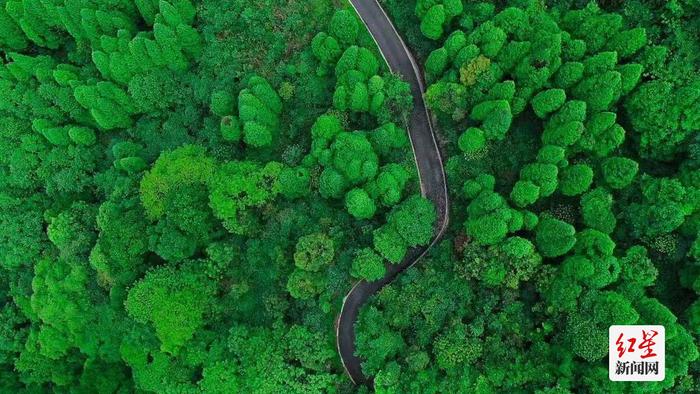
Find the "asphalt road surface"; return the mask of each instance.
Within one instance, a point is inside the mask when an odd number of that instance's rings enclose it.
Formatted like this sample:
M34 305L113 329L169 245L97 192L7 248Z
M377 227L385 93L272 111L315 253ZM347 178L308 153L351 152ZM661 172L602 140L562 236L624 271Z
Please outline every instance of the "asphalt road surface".
M401 272L414 265L443 234L448 225L448 199L445 175L440 153L429 115L423 99L425 89L421 70L385 12L375 0L349 0L376 42L385 60L392 72L399 74L410 84L415 106L407 121L412 148L419 174L421 191L422 195L432 201L436 207L437 217L434 239L428 246L410 249L401 264L390 264L387 268L387 273L384 278L374 282L358 281L346 296L336 324L337 332L337 346L344 368L354 384L371 383L371 378L365 377L361 370L361 361L355 354L355 335L354 328L361 306L373 295L385 285L393 281Z

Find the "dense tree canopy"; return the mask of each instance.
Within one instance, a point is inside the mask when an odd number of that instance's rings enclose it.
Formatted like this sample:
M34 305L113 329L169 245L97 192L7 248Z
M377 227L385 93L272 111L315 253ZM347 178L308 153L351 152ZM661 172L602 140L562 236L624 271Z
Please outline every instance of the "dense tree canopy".
M0 47L5 55L0 66L0 250L0 392L132 393L335 392L351 390L335 350L333 324L344 294L358 277L376 281L384 275L387 259L374 249L374 230L391 227L399 236L401 249L429 243L435 218L430 203L419 198L415 164L408 143L405 118L412 105L409 85L390 73L354 12L331 2L180 0L52 1L10 0L0 6Z
M700 10L693 1L656 2L628 1L595 3L587 0L462 2L457 9L448 1L416 1L413 16L399 0L387 0L387 8L424 62L428 87L425 97L445 142L447 175L451 196L451 226L445 238L422 266L382 291L360 315L358 344L365 374L372 375L376 392L697 392L700 303L698 299L698 202L697 121ZM667 337L666 380L647 384L619 383L608 380L608 327L613 324L663 324L675 333ZM388 231L381 239L395 239Z
M374 387L352 386L336 352L336 319L345 295L358 280L376 281L435 236L436 208L422 195L406 125L413 105L410 85L389 70L370 35L348 2L264 0L2 0L0 6L0 335L0 393L61 393L439 393L700 392L700 262L700 7L695 0L654 1L526 0L381 0L425 74L425 101L435 121L450 193L450 226L422 263L402 274L363 307L356 328L357 354ZM660 324L666 327L666 380L642 385L608 380L608 327L613 324Z

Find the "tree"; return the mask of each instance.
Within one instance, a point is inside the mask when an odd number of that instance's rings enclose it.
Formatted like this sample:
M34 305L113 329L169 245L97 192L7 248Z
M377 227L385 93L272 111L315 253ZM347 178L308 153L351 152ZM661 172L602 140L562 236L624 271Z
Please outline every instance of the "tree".
M214 177L215 164L202 147L193 145L187 145L170 152L163 153L141 180L140 191L142 203L149 218L156 224L149 229L150 239L150 248L168 261L179 262L194 255L198 247L207 244L212 234L214 225L212 212L207 206L208 195L207 187Z
M297 242L294 257L294 261L297 268L307 271L314 272L318 272L322 268L332 262L334 255L334 248L333 241L324 234L320 233L316 233L301 237Z
M233 161L219 166L212 177L209 188L209 204L215 216L222 221L225 228L235 234L249 234L258 228L256 214L252 208L259 208L275 199L280 190L279 181L279 175L282 169L282 165L276 162L270 162L262 166L255 163L246 161L241 162Z
M613 200L612 195L602 188L595 188L581 197L581 205L583 220L586 225L590 227L606 233L611 233L615 229L617 220L612 210Z
M669 160L676 155L681 144L689 137L694 125L697 121L696 103L700 96L699 82L695 81L686 85L675 87L670 82L658 80L643 83L624 103L627 112L635 115L630 119L632 125L641 135L639 143L642 157L663 160Z
M481 129L471 127L466 132L461 135L458 141L458 145L461 150L467 154L473 154L483 149L486 145L486 141L484 133Z
M587 191L590 187L593 181L593 170L588 165L580 164L570 166L566 167L560 172L559 188L564 195L569 196L573 196L581 194Z
M536 245L542 256L551 258L561 256L571 250L576 242L575 233L575 228L569 224L560 220L548 217L543 217L540 221L536 229Z
M47 235L49 239L60 251L62 256L67 257L78 257L87 255L94 244L96 237L95 229L96 225L94 221L96 214L96 208L81 201L72 204L70 208L60 213L50 220L47 230Z
M231 115L233 111L236 104L234 97L230 92L223 90L212 93L210 106L212 113L218 116L224 117L228 115Z
M374 281L380 279L385 275L386 271L384 264L384 260L373 250L370 248L365 248L358 251L353 259L351 272L354 277L367 280L368 281Z
M606 183L613 189L623 189L630 185L634 179L639 169L638 163L633 160L623 157L610 157L603 161L601 168Z
M341 50L338 41L333 37L324 32L319 32L314 38L312 42L312 49L315 56L322 62L328 64L333 64L337 61L341 54Z
M422 245L427 245L433 237L433 226L436 220L437 216L434 206L430 201L414 194L392 209L387 218L388 225L394 228L408 246L412 247Z
M214 161L206 153L204 148L194 145L188 145L169 152L164 152L144 176L141 182L141 200L149 217L156 219L164 215L168 207L182 191L184 187L200 184L207 184L213 175L214 167Z
M518 181L514 186L511 192L510 197L513 202L519 207L524 207L533 203L539 198L540 191L540 187L529 181Z
M443 25L446 23L447 17L444 6L442 4L438 4L429 9L422 18L420 27L421 31L427 38L435 40L439 39L443 34Z
M331 35L337 39L342 45L353 45L356 41L360 30L357 18L352 11L345 9L336 11L330 22L330 29Z
M239 118L242 123L243 133L243 139L246 144L259 148L272 145L273 140L279 133L279 119L282 109L282 103L277 93L271 86L268 81L258 76L254 75L248 81L247 88L240 91L238 98L238 102Z
M148 273L130 289L126 302L126 309L133 318L140 322L152 324L161 343L162 350L171 354L178 354L182 347L204 323L204 315L208 310L215 288L199 274L190 271L195 267L186 267L177 270L169 267L161 267Z
M279 180L280 192L287 198L293 199L307 196L310 192L310 173L306 168L302 167L290 168L292 167L284 167L279 174Z
M357 188L351 190L346 194L345 201L348 212L357 219L369 219L373 217L376 211L376 206L373 199L369 196L365 190Z
M287 289L293 298L304 300L310 299L322 292L325 284L321 273L302 270L295 270L288 276Z
M557 178L559 171L556 165L552 164L532 163L525 166L521 169L520 176L521 180L528 181L532 183L540 188L540 197L547 197L554 193L557 188L558 184Z
M366 184L365 189L373 199L378 200L385 206L390 207L395 205L400 202L409 180L412 178L411 174L401 165L395 163L391 163L382 167L375 180Z
M562 89L550 89L543 91L534 96L531 102L533 109L536 115L541 118L545 118L550 113L554 112L562 106L566 100L566 92Z
M625 215L631 226L633 234L640 236L654 237L672 232L682 224L689 213L687 202L687 191L683 184L676 179L670 178L656 178L646 175L641 178L642 203L632 203L628 207Z

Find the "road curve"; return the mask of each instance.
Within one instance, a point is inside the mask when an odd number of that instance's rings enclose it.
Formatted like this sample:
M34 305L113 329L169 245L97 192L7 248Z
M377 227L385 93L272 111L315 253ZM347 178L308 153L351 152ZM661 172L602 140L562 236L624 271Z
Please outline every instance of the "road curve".
M432 242L428 246L410 249L401 264L389 264L385 277L375 282L360 281L356 283L344 299L336 325L337 346L344 368L354 384L371 382L371 378L366 378L361 371L361 361L355 354L355 335L354 328L361 306L373 295L385 285L393 281L401 272L414 265L437 241L443 234L448 224L448 198L446 180L442 160L429 114L423 99L425 88L421 70L387 15L376 0L349 0L371 34L391 71L401 75L410 84L414 102L414 109L406 121L413 152L418 171L421 193L425 197L432 201L436 208L437 216L435 235Z

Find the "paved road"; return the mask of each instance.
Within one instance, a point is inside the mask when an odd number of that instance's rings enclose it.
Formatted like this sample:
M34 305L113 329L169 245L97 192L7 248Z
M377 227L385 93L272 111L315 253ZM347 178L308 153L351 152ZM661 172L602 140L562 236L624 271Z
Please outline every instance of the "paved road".
M345 298L337 322L337 347L346 372L355 384L371 382L371 378L366 378L361 371L361 361L355 354L355 337L354 326L361 307L368 299L385 285L393 281L401 272L415 264L442 235L448 225L448 200L446 182L442 161L429 115L423 99L425 89L421 70L388 17L376 0L349 0L373 37L392 72L402 75L411 86L414 103L414 109L407 121L411 143L419 174L421 194L433 202L437 211L437 220L434 240L426 247L410 249L402 263L390 265L384 278L374 282L358 281Z

